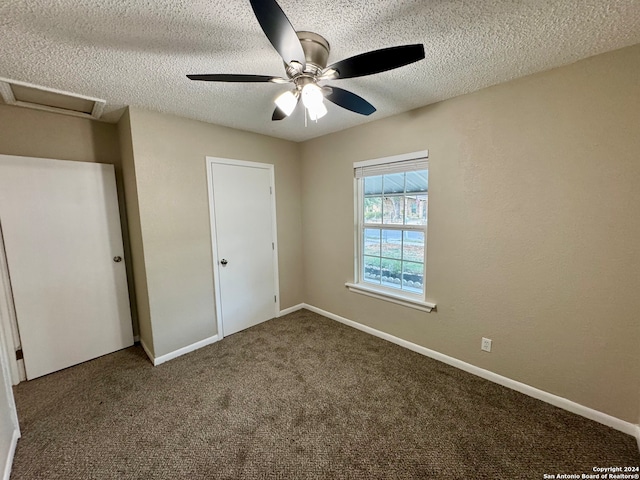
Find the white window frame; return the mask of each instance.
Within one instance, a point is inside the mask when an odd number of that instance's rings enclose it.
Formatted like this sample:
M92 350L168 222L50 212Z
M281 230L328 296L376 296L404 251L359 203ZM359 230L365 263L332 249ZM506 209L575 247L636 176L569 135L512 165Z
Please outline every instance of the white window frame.
M424 226L425 246L423 294L417 294L365 282L361 277L363 257L363 197L364 179L354 175L354 253L354 282L346 282L346 286L350 291L419 310L429 312L436 308L436 304L425 300L427 287L426 278L427 253L426 249L427 239L427 225ZM354 162L354 172L359 168L375 166L389 164L414 160L428 163L428 150L364 161ZM406 230L405 226L385 225L379 226L392 229ZM409 165L407 171L411 169Z

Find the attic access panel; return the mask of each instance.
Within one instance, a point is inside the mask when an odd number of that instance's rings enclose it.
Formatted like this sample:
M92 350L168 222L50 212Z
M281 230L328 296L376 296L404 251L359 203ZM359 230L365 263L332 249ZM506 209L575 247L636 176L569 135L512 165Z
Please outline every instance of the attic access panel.
M6 104L23 107L88 118L99 119L106 103L104 100L71 93L7 79L0 78L0 95Z

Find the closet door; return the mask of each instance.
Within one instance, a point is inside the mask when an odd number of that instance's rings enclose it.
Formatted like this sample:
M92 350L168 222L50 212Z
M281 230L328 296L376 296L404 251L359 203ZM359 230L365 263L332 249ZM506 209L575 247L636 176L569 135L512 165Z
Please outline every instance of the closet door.
M133 337L114 171L113 165L8 156L0 155L0 218L26 371L27 379L32 379L132 345Z
M227 336L276 317L279 310L277 300L277 258L276 249L273 165L233 160L209 159L212 194L213 245L215 281L218 287L216 297L218 313L222 326L221 336Z

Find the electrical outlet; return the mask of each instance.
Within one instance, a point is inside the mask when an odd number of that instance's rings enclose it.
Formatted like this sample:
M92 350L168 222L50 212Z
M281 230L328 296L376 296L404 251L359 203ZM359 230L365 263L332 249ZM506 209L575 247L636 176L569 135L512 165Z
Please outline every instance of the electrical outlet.
M488 352L491 352L492 340L487 338L483 337L481 343L481 350Z

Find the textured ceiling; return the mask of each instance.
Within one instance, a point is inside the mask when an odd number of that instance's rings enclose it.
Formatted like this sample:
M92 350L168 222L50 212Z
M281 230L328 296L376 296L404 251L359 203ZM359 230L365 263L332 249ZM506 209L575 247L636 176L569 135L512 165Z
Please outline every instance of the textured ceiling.
M269 83L243 84L192 82L184 76L188 73L244 73L284 76L283 63L262 32L247 0L0 0L0 76L107 100L104 121L117 121L124 106L131 105L297 141L308 139L425 105L508 80L569 63L593 55L640 43L640 0L316 0L277 0L295 28L320 33L331 43L330 63L370 50L411 43L425 44L426 60L396 70L362 78L333 81L335 85L353 91L375 105L379 111L366 118L328 103L329 114L306 127L300 110L281 122L271 122L274 98L288 87Z

